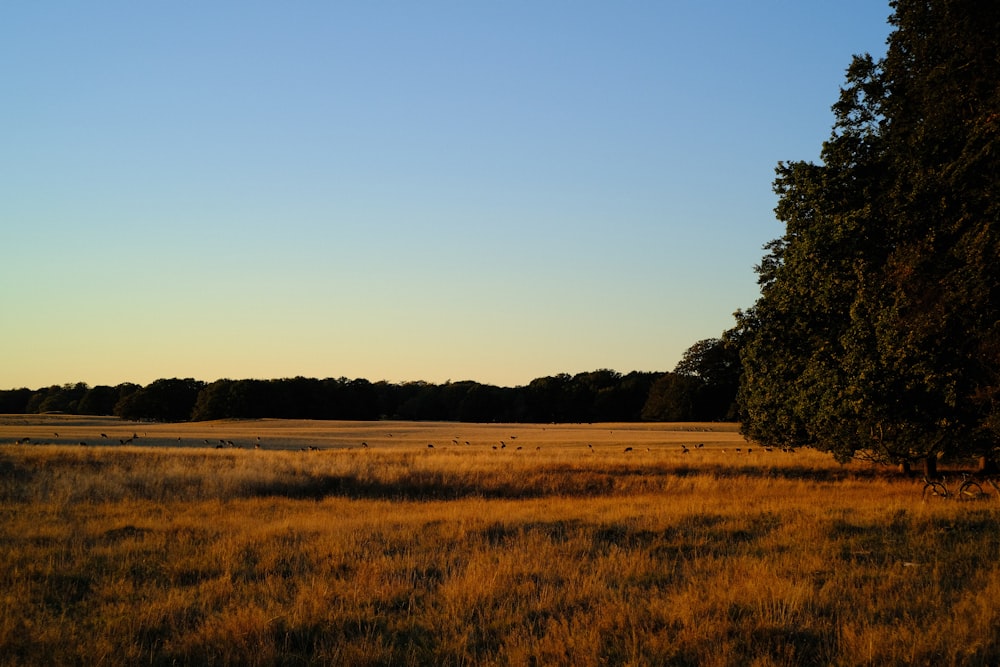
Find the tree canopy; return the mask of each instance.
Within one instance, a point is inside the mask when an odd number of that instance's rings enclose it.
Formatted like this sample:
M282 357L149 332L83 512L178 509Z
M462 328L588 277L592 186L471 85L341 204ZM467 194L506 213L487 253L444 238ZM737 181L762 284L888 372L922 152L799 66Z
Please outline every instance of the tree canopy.
M855 55L834 108L835 122L830 138L822 145L821 162L780 162L776 170L777 217L785 224L785 235L769 243L757 271L762 296L751 309L737 314L743 372L739 398L745 435L774 445L807 445L830 451L842 459L863 453L877 459L898 461L927 456L991 455L999 444L1000 316L997 263L1000 258L998 141L1000 120L1000 4L965 0L898 0L891 3L893 29L884 59Z
M361 420L392 419L479 422L571 422L659 420L659 416L646 416L644 407L650 399L650 388L663 373L647 372L620 373L604 369L582 373L538 378L525 386L509 388L464 381L436 384L419 381L396 384L344 378L222 379L209 383L191 379L159 379L144 387L132 384L89 387L83 383L56 385L33 391L29 389L0 390L0 412L29 413L56 411L77 414L115 415L128 420L176 421L239 418L336 419ZM692 395L695 404L704 397Z
M732 332L726 332L722 338L712 338L698 341L686 351L672 373L663 374L652 386L642 413L643 418L652 421L735 421L737 417L737 405L736 401L740 374L740 361L738 348Z

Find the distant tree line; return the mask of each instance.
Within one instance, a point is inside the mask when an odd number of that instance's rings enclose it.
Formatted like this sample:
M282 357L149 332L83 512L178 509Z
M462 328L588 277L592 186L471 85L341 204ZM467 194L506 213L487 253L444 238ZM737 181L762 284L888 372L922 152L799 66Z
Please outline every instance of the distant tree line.
M566 374L537 378L525 386L503 387L469 381L436 384L424 382L389 383L347 378L222 379L209 383L193 379L159 379L145 386L128 383L113 386L89 386L84 383L57 385L39 389L0 390L0 413L17 414L60 412L69 414L112 415L128 420L197 421L232 418L271 418L349 420L374 420L383 419L487 422L715 421L736 419L737 411L735 401L739 378L738 351L722 339L708 339L691 347L673 372L632 372L625 374L605 369L571 375Z

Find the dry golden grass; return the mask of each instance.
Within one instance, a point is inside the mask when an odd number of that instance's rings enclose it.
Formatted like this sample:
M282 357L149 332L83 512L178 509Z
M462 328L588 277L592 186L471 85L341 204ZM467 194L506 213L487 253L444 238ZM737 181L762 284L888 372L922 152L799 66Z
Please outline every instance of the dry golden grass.
M0 664L434 665L975 665L1000 663L997 502L922 501L920 484L858 463L842 467L816 452L748 452L733 428L705 425L506 425L279 422L142 425L68 418L0 425L0 441L77 438L137 432L139 446L4 445L0 456ZM242 449L205 447L207 434L244 445ZM263 449L250 450L260 434Z
M636 449L707 445L743 445L737 424L703 423L661 424L643 423L583 424L478 424L439 422L278 420L274 419L230 420L184 423L143 423L122 421L114 418L47 414L43 415L0 415L0 444L11 444L28 437L34 444L95 445L115 445L136 436L133 443L145 446L202 447L224 444L246 449L260 444L262 449L298 449L311 446L326 449L358 448L365 442L371 447L425 446L432 443L436 448L461 446L490 448L504 443L510 448L534 449L539 446L582 447L632 447Z

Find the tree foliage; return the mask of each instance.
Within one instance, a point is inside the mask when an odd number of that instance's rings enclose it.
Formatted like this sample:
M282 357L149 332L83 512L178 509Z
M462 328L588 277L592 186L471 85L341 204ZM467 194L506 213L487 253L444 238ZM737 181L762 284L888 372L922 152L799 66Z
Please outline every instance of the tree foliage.
M625 375L604 369L572 375L564 374L536 379L524 387L501 387L469 381L443 383L409 382L398 384L346 378L221 379L207 384L193 379L160 379L144 387L132 384L88 388L81 383L44 388L0 391L0 407L11 413L38 412L41 407L65 406L70 413L114 415L131 420L175 421L256 418L372 420L383 419L460 421L469 422L576 422L660 420L663 416L643 411L653 386L662 373L632 372ZM691 395L693 401L703 400L701 395Z
M650 421L701 421L701 412L697 400L704 383L697 377L673 372L665 374L656 381L651 388L642 412L643 419Z
M751 309L737 314L743 365L740 399L744 434L765 443L807 445L830 451L843 459L861 452L883 460L990 453L997 446L1000 357L997 261L1000 257L998 139L1000 124L1000 5L969 0L897 0L890 22L894 27L884 59L856 55L847 71L845 85L834 108L835 125L821 152L821 165L808 162L779 163L776 172L777 216L786 226L785 236L766 245L767 252L757 270L762 296Z
M697 342L686 351L672 373L666 374L656 380L650 389L647 401L643 408L642 418L653 421L734 421L737 417L737 405L736 400L741 367L738 346L733 332L726 332L722 338L705 339Z
M127 395L118 402L114 409L115 414L123 419L163 421L184 421L189 419L199 393L204 386L203 382L192 379L173 379L159 379L150 384Z

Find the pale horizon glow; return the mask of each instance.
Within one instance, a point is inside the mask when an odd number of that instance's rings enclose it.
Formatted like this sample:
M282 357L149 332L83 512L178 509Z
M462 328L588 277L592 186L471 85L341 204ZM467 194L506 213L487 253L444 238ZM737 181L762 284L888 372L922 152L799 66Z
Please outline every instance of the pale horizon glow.
M119 1L74 4L18 3L0 7L0 77L5 83L0 150L0 389L83 382L92 386L188 377L210 382L220 378L348 377L395 382L467 380L510 387L539 377L608 368L622 372L672 370L688 346L734 326L733 311L751 306L758 296L755 273L764 243L781 235L771 185L778 160L816 160L833 123L831 109L853 53L884 54L889 6L860 0L836 3L738 2L462 2L138 3Z

